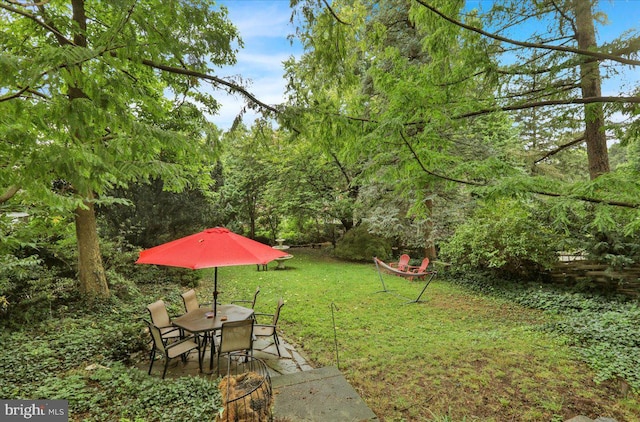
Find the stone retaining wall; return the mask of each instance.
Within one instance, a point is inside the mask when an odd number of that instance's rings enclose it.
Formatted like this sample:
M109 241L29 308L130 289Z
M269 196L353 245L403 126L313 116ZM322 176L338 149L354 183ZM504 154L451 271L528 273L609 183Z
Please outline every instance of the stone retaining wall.
M551 277L556 281L563 284L570 283L591 283L608 290L612 290L621 293L636 296L640 296L640 265L632 265L619 270L612 270L605 264L583 259L560 261L551 272Z

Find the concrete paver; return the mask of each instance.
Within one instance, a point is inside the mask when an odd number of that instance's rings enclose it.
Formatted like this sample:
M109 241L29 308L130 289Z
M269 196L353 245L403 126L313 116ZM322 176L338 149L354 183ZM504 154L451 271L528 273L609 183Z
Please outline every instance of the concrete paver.
M377 421L379 420L336 367L325 367L272 378L272 384L275 394L273 416L287 420L303 422L318 421L342 421L346 422Z

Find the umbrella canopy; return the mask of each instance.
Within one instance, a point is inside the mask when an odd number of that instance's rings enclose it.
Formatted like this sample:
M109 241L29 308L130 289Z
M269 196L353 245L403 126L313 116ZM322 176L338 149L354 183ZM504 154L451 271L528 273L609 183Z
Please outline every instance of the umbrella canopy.
M265 264L275 259L289 255L285 252L232 232L226 228L216 227L191 235L142 251L136 264L152 264L188 268L192 269L215 268L214 285L214 315L216 311L217 289L217 267L258 264Z

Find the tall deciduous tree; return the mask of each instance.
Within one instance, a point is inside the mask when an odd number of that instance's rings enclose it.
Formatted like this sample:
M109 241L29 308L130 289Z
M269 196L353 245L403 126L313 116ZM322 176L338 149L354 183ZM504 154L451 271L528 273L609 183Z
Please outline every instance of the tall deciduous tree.
M575 141L556 144L560 148L573 146L581 142L587 143L588 168L591 179L609 171L606 137L607 122L605 118L603 105L611 103L638 104L640 98L632 95L603 96L601 90L602 79L601 64L617 71L624 71L640 65L632 56L640 50L640 37L627 35L598 45L596 37L595 22L603 22L606 17L597 10L598 1L592 0L582 1L578 0L521 2L508 0L494 3L492 8L482 19L490 26L490 30L439 10L435 2L415 0L423 7L435 15L455 25L496 41L502 47L502 64L496 71L502 75L504 93L500 98L499 107L472 111L460 117L468 117L501 109L515 113L525 110L535 110L537 114L561 116L564 120L564 129L556 126L555 137L560 139L573 125L565 118L579 110L582 122Z
M492 164L487 162L483 171L472 174L469 167L456 169L455 164L466 159L491 159L486 142L492 131L486 121L496 118L478 118L464 123L452 118L473 106L474 99L491 92L497 86L488 78L470 79L464 72L475 73L490 59L485 51L486 45L474 34L465 34L455 27L442 25L428 29L418 29L410 13L411 1L381 1L333 2L330 9L303 7L308 20L302 36L307 52L298 63L290 65L297 105L312 112L295 116L305 134L319 143L338 149L338 155L361 167L359 183L368 180L393 191L390 195L406 199L407 204L398 208L405 215L398 215L395 221L416 221L416 226L405 231L420 230L426 255L435 257L432 214L438 203L437 197L448 183L465 177L482 179ZM450 13L457 13L461 4L449 2ZM368 207L365 217L375 217L372 212L379 207ZM477 121L485 130L474 130ZM334 47L334 56L325 53Z
M299 6L306 23L300 33L307 52L291 69L296 90L295 103L312 112L295 114L296 130L338 138L342 153L365 163L366 174L392 183L400 194L413 200L412 212L428 211L445 186L460 185L486 196L534 194L602 204L638 208L637 187L629 173L620 172L598 181L599 176L609 171L605 131L610 122L604 119L603 104L625 104L628 115L636 114L640 98L632 95L604 96L600 93L601 66L632 68L640 64L633 56L640 46L640 38L628 35L598 46L594 34L594 22L602 22L603 15L597 11L597 2L568 0L523 2L506 0L491 3L492 9L487 15L465 7L465 2L445 0L318 2L308 0ZM562 155L558 153L573 146L585 153L580 172L571 170L580 154ZM533 33L521 39L508 32L515 28L516 35L527 34L528 20L535 21Z
M600 175L610 171L606 138L604 112L603 104L599 102L584 105L584 136L587 146L588 165L590 177L594 179ZM597 49L594 19L591 2L585 1L573 0L570 5L575 17L575 38L579 49L587 51ZM601 75L598 61L592 60L583 60L580 64L580 85L583 98L598 98L602 96L601 87Z
M265 106L239 85L211 74L215 67L233 63L238 34L227 18L225 9L216 8L213 1L118 0L98 2L52 0L37 3L8 1L0 3L0 186L3 203L19 192L33 202L74 213L78 247L78 272L81 292L90 297L105 297L110 294L101 259L95 216L95 204L107 204L114 200L106 195L112 187L126 187L130 182L161 178L166 189L181 189L188 183L196 183L193 174L198 162L209 159L216 141L203 113L215 113L218 106L214 97L200 86L203 81L212 83L215 88L235 91L258 105ZM181 108L191 103L197 106L197 115L190 117L188 126L171 124L172 116L179 116ZM52 189L53 181L60 181L65 189Z

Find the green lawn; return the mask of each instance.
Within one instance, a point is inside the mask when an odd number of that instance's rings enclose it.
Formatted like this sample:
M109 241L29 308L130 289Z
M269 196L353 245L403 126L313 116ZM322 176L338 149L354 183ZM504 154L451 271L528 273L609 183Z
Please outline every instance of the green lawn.
M594 383L596 375L568 345L569 341L542 331L543 325L560 320L559 314L545 313L470 291L440 276L428 287L425 303L407 304L403 296L415 299L424 284L385 274L385 283L394 293L377 293L382 288L373 263L359 264L340 262L329 257L326 250L292 249L293 259L287 261L285 271L257 271L255 266L219 268L220 302L252 297L257 285L261 287L256 311L272 313L280 296L286 300L279 325L284 337L317 366L337 365L376 414L383 421L564 421L576 415L615 417L619 422L640 420L640 406L634 394L623 395L618 382ZM112 280L113 299L87 306L72 288L60 291L58 300L32 299L0 316L0 397L7 399L68 399L71 421L102 421L136 422L209 420L221 404L216 382L200 376L161 380L158 376L149 377L138 365L146 368L148 340L140 317L146 317L145 305L162 298L173 316L183 312L180 293L189 288L180 286L177 277L203 276L197 293L202 302L211 300L213 270L159 272L146 283L135 286L125 280ZM633 353L635 331L621 337ZM140 274L153 268L131 264L130 270ZM537 292L547 303L556 297L556 293ZM598 320L598 336L610 334L602 326L607 320ZM635 326L633 308L629 308L629 331ZM618 354L621 349L608 345L607 352ZM334 308L337 355L335 346L332 303ZM614 316L606 325L615 325L620 317ZM572 297L559 297L562 303Z
M410 282L399 277L384 275L384 282L393 293L379 293L382 287L374 264L353 264L334 261L322 251L307 249L292 249L294 259L287 261L287 270L258 272L254 266L219 268L219 288L222 301L251 296L258 285L262 288L256 308L258 312L272 312L279 296L285 299L280 326L282 334L318 366L339 365L343 373L377 415L387 421L420 420L546 421L567 419L578 414L615 417L620 421L640 419L640 408L632 398L625 398L610 384L595 385L594 375L560 339L545 333L539 328L553 317L541 312L467 291L441 277L434 280L427 290L424 303L406 304L408 298L416 298L423 285L420 281ZM211 273L206 273L198 292L202 299L207 298L211 290ZM332 303L337 309L334 313L338 346L336 355L332 314Z

